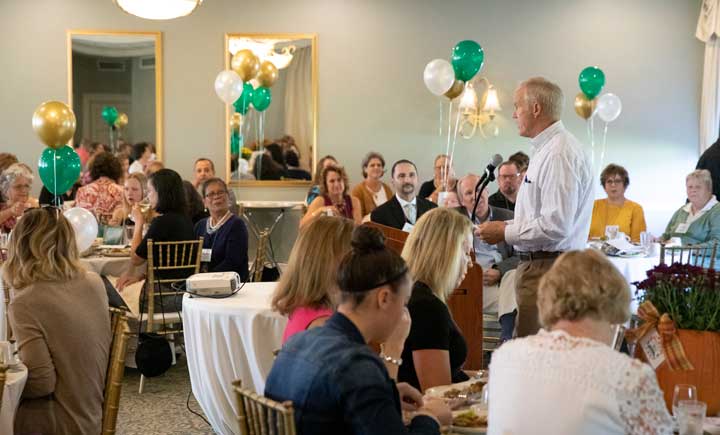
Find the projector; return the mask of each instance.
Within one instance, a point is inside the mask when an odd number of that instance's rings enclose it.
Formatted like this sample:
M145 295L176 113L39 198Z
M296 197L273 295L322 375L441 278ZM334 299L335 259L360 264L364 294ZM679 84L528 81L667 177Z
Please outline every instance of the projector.
M235 272L216 272L214 273L201 273L190 276L186 281L186 291L194 295L201 296L225 296L230 295L236 291L241 284L240 276Z

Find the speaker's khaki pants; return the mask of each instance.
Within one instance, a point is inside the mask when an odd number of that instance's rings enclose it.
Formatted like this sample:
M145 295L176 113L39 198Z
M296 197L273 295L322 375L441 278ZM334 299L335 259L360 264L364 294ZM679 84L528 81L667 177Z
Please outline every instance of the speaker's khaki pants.
M518 314L516 320L515 337L522 337L536 334L539 330L541 326L539 320L537 304L537 296L540 279L548 271L555 261L555 257L548 259L541 259L529 261L522 261L517 268L516 277L516 297L518 308Z

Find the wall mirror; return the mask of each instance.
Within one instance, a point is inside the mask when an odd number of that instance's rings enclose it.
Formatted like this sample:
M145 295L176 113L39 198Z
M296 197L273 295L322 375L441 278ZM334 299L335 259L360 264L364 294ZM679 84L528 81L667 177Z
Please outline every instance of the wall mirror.
M225 69L231 69L233 56L240 50L250 50L257 58L260 64L271 62L277 71L277 78L269 88L271 96L270 105L262 112L254 110L254 101L245 114L238 113L235 105L228 105L226 111L226 171L229 184L247 186L308 186L315 167L317 144L318 52L316 34L251 34L229 33L225 35L224 56ZM257 78L246 80L245 89L250 84L254 90L261 85Z
M73 140L77 143L82 140L109 145L115 151L121 141L128 143L146 142L154 144L158 160L163 157L162 55L162 32L134 32L82 30L69 30L67 34L68 82L68 100L77 117L77 128ZM120 115L111 127L107 118L102 115L105 107L114 107Z

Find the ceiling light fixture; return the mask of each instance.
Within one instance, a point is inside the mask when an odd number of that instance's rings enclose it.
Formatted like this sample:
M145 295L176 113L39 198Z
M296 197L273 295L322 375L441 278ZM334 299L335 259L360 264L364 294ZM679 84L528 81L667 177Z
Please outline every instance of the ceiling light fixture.
M189 15L200 6L203 0L112 0L116 5L126 13L145 19L156 20L166 20L173 19Z

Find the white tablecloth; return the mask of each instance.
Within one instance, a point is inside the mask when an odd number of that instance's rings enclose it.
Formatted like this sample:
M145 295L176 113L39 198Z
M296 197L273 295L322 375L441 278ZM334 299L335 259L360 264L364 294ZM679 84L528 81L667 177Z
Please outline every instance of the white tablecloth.
M0 434L13 434L14 417L18 407L23 390L27 380L28 374L27 368L22 363L16 368L8 369L5 387L3 393L2 407L0 410Z
M258 393L263 394L266 379L274 361L273 352L281 347L282 336L287 320L279 314L271 311L270 302L276 282L262 283L248 283L233 297L222 299L198 298L185 295L183 302L183 323L188 365L193 393L216 433L226 435L239 433L236 417L236 402L231 383L239 378L245 387L254 388Z
M118 276L122 275L130 266L130 256L120 257L94 256L87 257L81 258L81 263L90 271L96 272L101 275Z
M625 278L630 283L641 281L647 278L647 271L652 269L660 263L659 256L647 257L624 258L618 257L612 257L608 256L608 258L615 266Z

